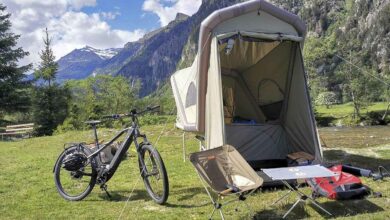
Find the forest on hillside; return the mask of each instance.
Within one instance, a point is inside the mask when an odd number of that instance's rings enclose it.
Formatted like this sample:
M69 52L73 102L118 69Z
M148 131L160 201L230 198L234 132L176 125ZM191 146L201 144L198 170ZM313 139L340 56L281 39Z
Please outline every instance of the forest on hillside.
M129 111L133 107L143 108L149 105L162 105L162 114L175 114L175 108L168 78L173 71L188 66L192 63L197 51L197 43L200 22L213 11L243 1L241 0L218 0L214 1L204 1L198 12L192 16L172 23L165 28L154 32L144 37L137 56L131 58L127 66L121 68L121 74L103 74L80 80L71 80L60 84L55 81L58 67L50 45L50 33L46 30L45 46L40 53L41 61L39 66L34 68L30 65L19 66L17 62L29 53L16 47L19 36L10 31L11 23L5 6L0 4L0 73L0 127L10 124L32 122L37 126L36 135L50 135L54 132L85 128L83 121L93 118L98 118L102 115ZM330 125L326 120L328 116L322 113L336 105L350 107L353 111L345 113L349 124L358 124L362 122L366 124L386 124L389 120L388 114L390 99L390 2L386 0L315 0L311 1L297 0L286 1L272 0L271 2L299 16L306 22L308 31L304 47L305 64L312 101L315 105L318 122L325 120L324 125ZM177 44L167 49L167 45L171 43L172 35L181 30L182 35ZM141 62L147 62L147 65L156 64L156 67L150 66L151 75L145 76L140 68L146 64ZM34 70L34 80L26 80L24 73ZM371 110L370 106L378 102L386 104L380 109ZM107 124L107 126L122 126L118 124ZM169 60L168 64L164 64L163 60ZM162 120L152 119L157 123ZM161 45L165 45L161 50Z

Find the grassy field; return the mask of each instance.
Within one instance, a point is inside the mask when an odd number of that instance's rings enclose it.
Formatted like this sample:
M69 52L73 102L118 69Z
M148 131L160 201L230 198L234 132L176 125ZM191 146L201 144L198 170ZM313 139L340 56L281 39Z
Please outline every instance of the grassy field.
M115 176L108 183L108 188L114 198L110 199L97 186L86 199L80 202L69 202L62 199L56 191L54 184L52 170L56 159L63 148L63 143L67 142L91 140L92 136L90 131L67 132L67 133L50 137L33 138L18 141L0 142L0 219L118 219L122 211L121 219L206 219L211 209L208 198L192 167L188 161L184 162L181 143L181 132L169 125L166 130L157 147L161 154L167 167L170 183L170 195L167 204L163 206L157 205L148 197L139 174L135 157L131 157L122 163ZM390 127L380 127L373 130L343 130L321 129L322 136L326 141L328 147L324 149L325 160L336 162L342 161L373 168L380 164L390 167ZM363 178L364 183L383 194L382 198L369 197L363 200L343 201L334 201L323 198L317 200L326 208L332 212L337 219L390 219L390 186L389 181L376 182ZM261 190L247 200L260 219L279 219L295 201L295 197L274 206L270 205L275 199L284 194L287 190ZM312 206L308 205L296 209L289 215L289 219L300 219L304 218L319 219L327 216ZM238 212L233 211L234 206L226 212L228 219L240 219L247 218L248 212L243 208ZM153 142L160 133L162 126L150 126L143 129ZM198 144L194 140L193 135L187 135L187 154L197 150ZM104 135L110 136L112 132L105 130ZM310 192L310 188L305 188L304 192ZM355 140L354 144L349 143L351 139ZM359 139L360 135L370 135L364 137ZM135 185L134 193L130 193ZM131 194L129 202L125 202Z
M354 111L352 103L347 103L343 104L333 105L328 108L324 106L316 106L317 115L317 119L318 123L324 126L328 126L328 124L335 125L353 125L357 122L352 120L352 115ZM376 102L378 103L373 103L369 106L361 110L362 117L366 117L368 112L375 112L381 114L386 110L388 103L386 102Z

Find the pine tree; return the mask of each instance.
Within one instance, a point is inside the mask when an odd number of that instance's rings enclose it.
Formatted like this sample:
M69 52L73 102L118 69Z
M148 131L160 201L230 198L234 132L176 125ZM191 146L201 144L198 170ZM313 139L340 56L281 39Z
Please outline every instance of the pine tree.
M34 122L36 126L34 132L36 136L52 135L57 126L63 123L68 114L69 91L64 87L62 87L57 84L54 84L50 86L40 86L35 88L33 96L33 110Z
M51 40L47 28L45 30L45 37L43 40L45 47L40 54L41 62L38 69L36 70L34 74L37 80L41 79L46 83L37 84L33 96L33 111L34 121L36 125L35 131L35 135L39 136L52 134L59 124L62 124L68 113L68 104L70 97L69 91L66 87L62 86L55 82L58 66L58 65L55 61L55 57L51 48Z
M53 81L55 80L58 69L58 65L55 61L55 57L53 52L51 48L51 44L52 40L49 37L48 29L46 27L45 32L45 38L43 38L43 40L45 47L40 53L39 55L40 55L41 62L39 66L38 70L36 70L34 74L36 79L42 79L46 82L47 82L50 87Z
M18 66L18 61L29 54L21 48L15 48L20 35L16 35L13 33L9 32L11 25L9 19L11 15L5 11L6 7L0 3L0 115L17 111L24 111L28 110L30 104L30 100L26 89L29 83L25 78L25 72L31 68L31 64L23 66Z

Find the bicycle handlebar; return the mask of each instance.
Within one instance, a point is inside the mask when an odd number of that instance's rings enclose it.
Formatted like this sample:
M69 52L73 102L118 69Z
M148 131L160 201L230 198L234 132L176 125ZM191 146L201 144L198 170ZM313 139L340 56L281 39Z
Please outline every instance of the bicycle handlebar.
M156 110L160 108L159 104L158 106L148 107L144 110L138 113L136 109L131 110L131 112L129 113L119 114L115 114L102 116L102 118L113 119L118 119L122 117L126 117L130 116L141 115L147 112L151 112Z

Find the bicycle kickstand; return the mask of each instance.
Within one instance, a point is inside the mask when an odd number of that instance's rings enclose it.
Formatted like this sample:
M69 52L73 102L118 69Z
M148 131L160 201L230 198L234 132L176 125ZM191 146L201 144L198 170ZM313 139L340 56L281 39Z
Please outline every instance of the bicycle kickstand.
M107 185L106 184L102 184L100 187L102 191L105 191L107 195L110 199L112 198L108 191L107 190Z

